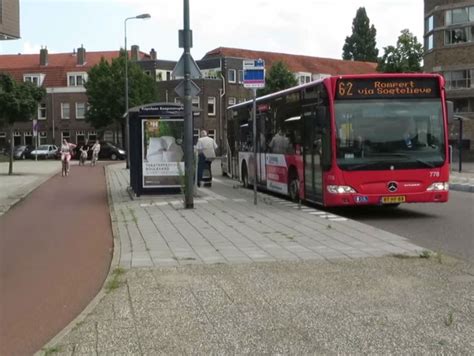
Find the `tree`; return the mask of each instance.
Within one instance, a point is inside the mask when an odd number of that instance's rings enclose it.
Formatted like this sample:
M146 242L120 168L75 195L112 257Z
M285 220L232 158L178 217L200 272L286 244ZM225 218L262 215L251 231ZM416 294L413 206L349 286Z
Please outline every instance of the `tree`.
M294 75L288 68L286 64L282 61L278 61L273 63L272 67L271 67L266 76L265 83L265 88L258 90L258 96L261 96L291 87L297 85L298 83Z
M111 63L103 59L88 71L88 79L85 85L86 91L88 98L88 108L86 114L86 121L98 130L101 131L107 127L113 125L117 128L124 123L123 118L125 111L125 53L123 50L119 57L112 60ZM129 61L128 65L129 93L129 106L130 108L155 101L157 97L155 83L152 78L146 75L143 71L136 63Z
M384 56L379 60L379 64L377 70L381 72L395 73L402 72L419 72L422 70L421 63L423 56L423 46L418 42L417 37L412 34L408 29L403 29L398 39L396 47L392 46L384 47Z
M38 109L38 105L45 95L45 89L37 86L30 82L24 82L18 83L9 74L0 73L0 123L9 126L10 136L10 152L9 175L13 174L13 151L14 145L13 126L15 122L20 122L29 120L34 116Z
M367 15L364 6L358 9L352 25L352 34L350 37L346 37L344 46L343 47L343 60L351 60L377 62L378 50L376 47L376 30L374 25L370 26L370 21Z

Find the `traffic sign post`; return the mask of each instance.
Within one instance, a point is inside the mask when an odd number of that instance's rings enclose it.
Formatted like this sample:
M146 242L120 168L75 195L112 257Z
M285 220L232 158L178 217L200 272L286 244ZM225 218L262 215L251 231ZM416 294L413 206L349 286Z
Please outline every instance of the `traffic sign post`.
M253 120L253 140L254 162L254 180L253 184L254 192L254 205L257 205L257 170L258 166L257 161L257 134L256 111L256 93L257 89L265 87L265 62L261 59L256 60L244 60L243 63L243 84L245 88L251 88L253 92L253 108L252 112Z

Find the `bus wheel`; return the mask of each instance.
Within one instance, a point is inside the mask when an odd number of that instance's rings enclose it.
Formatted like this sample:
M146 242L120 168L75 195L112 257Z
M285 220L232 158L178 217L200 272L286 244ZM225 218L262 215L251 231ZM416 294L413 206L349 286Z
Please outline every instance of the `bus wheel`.
M242 168L242 179L243 187L245 188L249 188L249 186L248 173L247 168L245 163L243 163Z
M288 190L290 198L292 201L297 202L299 199L299 180L297 175L294 171L293 173L291 173L289 177L289 181Z

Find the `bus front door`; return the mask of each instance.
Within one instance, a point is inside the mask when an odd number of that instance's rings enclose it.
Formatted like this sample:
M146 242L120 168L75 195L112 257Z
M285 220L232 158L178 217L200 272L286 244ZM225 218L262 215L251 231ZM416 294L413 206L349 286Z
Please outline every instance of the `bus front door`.
M319 118L318 117L315 105L304 109L303 118L304 131L303 136L304 171L305 193L305 199L311 201L319 203L323 203L322 180L322 169L321 165L322 143L323 136Z

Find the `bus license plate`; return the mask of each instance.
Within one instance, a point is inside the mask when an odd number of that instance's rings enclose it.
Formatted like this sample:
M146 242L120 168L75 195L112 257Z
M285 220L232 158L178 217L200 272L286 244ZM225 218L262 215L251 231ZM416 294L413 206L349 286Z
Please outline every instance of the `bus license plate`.
M389 196L387 197L382 197L382 203L384 204L401 203L405 202L405 196Z

